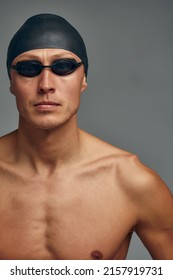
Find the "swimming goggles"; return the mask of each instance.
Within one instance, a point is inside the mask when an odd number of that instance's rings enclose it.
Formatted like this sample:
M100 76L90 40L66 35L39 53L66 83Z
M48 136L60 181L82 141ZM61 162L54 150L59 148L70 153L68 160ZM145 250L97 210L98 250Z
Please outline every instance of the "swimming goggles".
M84 63L82 61L78 62L74 59L65 58L63 59L59 59L55 61L50 65L42 65L39 61L33 60L28 60L19 62L15 65L12 65L11 68L17 71L20 75L28 77L33 77L37 76L41 73L44 68L50 68L52 72L58 75L62 76L67 75L73 72L80 66Z

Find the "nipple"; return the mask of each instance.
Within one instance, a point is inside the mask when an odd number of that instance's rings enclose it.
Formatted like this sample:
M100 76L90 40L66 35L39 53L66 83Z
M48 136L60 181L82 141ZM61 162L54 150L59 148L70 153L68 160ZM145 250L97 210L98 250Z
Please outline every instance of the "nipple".
M95 250L91 252L91 257L94 259L99 260L103 258L103 256L102 252L99 251L99 250Z

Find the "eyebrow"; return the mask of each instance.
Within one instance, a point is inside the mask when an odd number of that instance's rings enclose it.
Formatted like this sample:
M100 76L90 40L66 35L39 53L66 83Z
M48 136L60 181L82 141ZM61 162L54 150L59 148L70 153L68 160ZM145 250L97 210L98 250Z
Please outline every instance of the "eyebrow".
M40 61L42 58L35 54L23 54L25 55L20 56L17 61L18 62L20 61L34 59ZM62 51L62 53L51 55L50 58L52 61L56 59L65 58L74 58L73 54L67 53L63 53Z

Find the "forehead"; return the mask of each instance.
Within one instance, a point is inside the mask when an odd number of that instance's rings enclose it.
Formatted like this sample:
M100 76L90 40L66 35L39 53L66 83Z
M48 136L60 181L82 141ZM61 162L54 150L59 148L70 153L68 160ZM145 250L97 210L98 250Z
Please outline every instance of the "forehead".
M47 48L49 49L36 49L25 52L16 57L13 61L13 64L23 60L35 59L41 61L51 61L55 59L62 58L73 58L77 60L78 61L80 61L80 58L75 54L69 51L62 49L51 49Z

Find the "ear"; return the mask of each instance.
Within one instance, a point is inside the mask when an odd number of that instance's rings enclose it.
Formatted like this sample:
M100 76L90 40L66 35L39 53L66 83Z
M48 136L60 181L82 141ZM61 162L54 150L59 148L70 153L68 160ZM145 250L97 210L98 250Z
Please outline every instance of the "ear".
M85 88L86 89L88 85L87 82L86 75L84 75L81 87L81 94L84 90L85 92Z
M13 92L13 88L10 82L10 86L9 89L11 93L11 94L15 95L14 90Z

